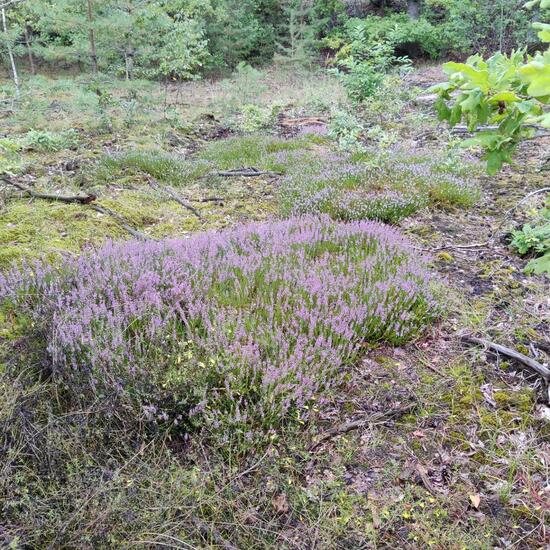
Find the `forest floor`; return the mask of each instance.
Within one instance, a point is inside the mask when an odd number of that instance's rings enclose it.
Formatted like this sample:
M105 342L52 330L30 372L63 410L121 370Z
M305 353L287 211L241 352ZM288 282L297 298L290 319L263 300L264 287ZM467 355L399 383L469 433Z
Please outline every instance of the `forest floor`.
M510 250L508 232L528 220L530 210L543 204L543 195L525 196L549 185L550 137L522 143L513 164L494 177L474 172L483 193L474 208L426 208L399 225L421 251L431 254L433 267L443 276L444 317L410 345L373 349L355 368L348 385L331 396L331 403L298 430L292 428L264 452L222 459L199 438L183 442L150 439L132 443L135 453L122 461L116 476L96 478L88 467L93 445L80 447L77 421L37 417L33 429L49 432L51 444L76 453L71 469L48 457L48 468L64 468L64 482L52 489L51 470L36 475L23 467L16 484L3 478L0 503L7 520L0 523L0 541L13 547L92 548L100 541L113 547L232 548L515 548L547 548L550 541L550 419L547 390L539 378L507 358L464 343L462 337L469 334L513 348L547 365L550 360L550 279L525 275L525 260ZM64 254L75 254L107 240L130 238L124 225L148 238L179 236L277 217L278 174L297 169L311 157L329 159L336 146L327 136L332 104L346 105L344 93L331 77L273 71L245 75L228 82L162 86L142 83L104 83L36 78L19 105L3 113L0 141L25 144L4 154L16 182L32 190L65 195L92 194L98 198L89 205L61 203L29 197L7 184L0 187L0 266L44 256L54 261ZM415 98L442 76L434 67L424 67L403 79L399 100L389 114L375 104L362 121L371 147L383 147L391 137L410 156L434 157L446 151L454 136L434 119L430 106ZM3 419L37 405L35 401L53 395L47 381L16 395L2 379ZM0 315L0 344L6 366L27 344L10 317ZM232 114L251 102L261 107L251 119ZM251 178L222 173L245 167L266 172Z

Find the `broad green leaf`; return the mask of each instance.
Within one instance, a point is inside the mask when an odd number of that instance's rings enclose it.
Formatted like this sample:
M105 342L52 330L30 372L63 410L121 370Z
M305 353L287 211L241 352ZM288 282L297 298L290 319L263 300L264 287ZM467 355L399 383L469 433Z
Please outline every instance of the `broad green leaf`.
M550 0L530 0L523 6L529 9L530 9L540 4L540 8L543 9L550 9Z
M449 122L451 126L454 126L459 123L462 117L462 109L460 103L457 102L453 107L450 114L449 118Z
M449 82L443 82L445 83L441 83L433 85L428 88L425 93L438 93L447 92L451 90L455 89L455 85Z
M528 94L534 97L545 96L550 95L550 63L545 63L537 59L526 65L519 70L523 80L529 84L528 90Z
M504 162L504 157L501 151L495 150L497 151L492 151L487 154L487 170L490 175L494 175L501 169Z
M505 91L498 93L491 97L490 101L494 103L503 102L516 102L521 101L521 98L517 96L514 92L510 91Z
M538 275L542 275L540 274L546 273L550 274L550 253L548 253L543 256L539 258L530 261L527 265L525 269L526 273L532 273Z
M447 120L449 119L451 114L451 109L447 105L445 99L441 97L436 101L435 106L436 112L438 113L438 117L440 121Z
M483 93L479 90L472 90L464 93L465 99L461 101L460 105L463 111L468 112L474 111L480 103L483 97Z
M466 81L466 83L470 88L479 87L482 91L487 92L489 89L489 74L487 70L478 70L471 65L462 63L448 62L443 65L443 69L446 74L452 75L458 73L462 75Z
M546 128L550 128L550 113L547 113L536 119L536 123L537 121L542 126Z
M537 22L532 25L535 29L539 30L538 35L540 39L544 42L550 42L550 24L540 23L542 22Z

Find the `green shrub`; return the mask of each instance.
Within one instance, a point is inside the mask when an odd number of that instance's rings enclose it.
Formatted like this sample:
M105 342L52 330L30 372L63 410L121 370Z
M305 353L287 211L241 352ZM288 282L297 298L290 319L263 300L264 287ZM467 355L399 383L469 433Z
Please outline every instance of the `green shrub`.
M329 136L337 142L339 148L343 151L354 153L360 153L365 151L365 145L363 141L364 137L365 129L362 122L348 110L337 110L332 112L329 127Z
M240 116L239 125L240 129L246 132L251 133L265 128L269 126L273 119L271 111L254 104L249 104L242 107Z
M78 132L73 129L62 132L54 132L35 130L30 130L23 138L22 143L24 148L41 152L55 152L70 148L76 147L79 141Z
M18 159L17 154L21 148L21 143L9 138L0 138L0 174L7 172L12 172L16 170L18 165Z
M513 231L511 244L513 248L517 250L519 254L524 255L530 254L535 257L529 261L526 267L526 272L538 274L546 273L550 274L550 198L546 207L539 211L532 222L524 225L522 229Z

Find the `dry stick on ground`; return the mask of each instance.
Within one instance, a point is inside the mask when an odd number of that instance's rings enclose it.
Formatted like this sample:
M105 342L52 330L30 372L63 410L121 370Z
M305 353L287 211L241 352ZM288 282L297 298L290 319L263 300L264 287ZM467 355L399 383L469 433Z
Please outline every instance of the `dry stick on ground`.
M269 171L265 171L259 170L253 167L247 167L233 170L223 171L217 172L217 175L223 177L255 177L264 175L273 176L281 176L282 174L278 172Z
M219 197L205 197L207 198L188 199L193 201L194 202L206 203L207 202L222 202L228 199L226 199Z
M110 216L117 220L120 226L133 236L139 240L145 241L150 239L147 236L131 227L126 221L124 217L117 213L105 207L95 204L91 204L90 208L102 214Z
M486 348L516 360L541 376L548 385L550 382L550 369L538 362L525 355L510 348L491 342L487 340L471 336L462 336L462 342L484 346Z
M34 198L67 203L77 203L85 205L95 201L97 197L94 195L87 195L65 196L53 194L41 193L36 191L21 184L6 176L1 176L0 181L1 181L16 188L20 191Z
M165 187L159 184L157 181L150 177L148 177L147 180L150 186L167 194L175 201L177 202L186 209L193 213L199 220L203 221L203 219L199 212L192 206L186 202L180 197L171 189L169 187Z
M414 409L416 405L412 404L401 408L392 410L385 412L380 412L374 413L368 417L345 423L330 429L319 436L316 442L311 445L308 450L311 452L317 449L321 444L330 439L339 435L342 435L354 430L368 425L372 425L380 423L384 423L395 417L404 415Z
M456 135L469 134L473 134L485 131L492 131L500 129L498 125L493 125L491 126L481 126L476 129L472 131L465 126L456 126L451 129L451 134ZM546 137L550 136L550 133L544 131L543 127L533 124L527 124L522 126L525 128L528 128L536 130L536 133L532 136L528 136L522 139L534 139L542 137Z

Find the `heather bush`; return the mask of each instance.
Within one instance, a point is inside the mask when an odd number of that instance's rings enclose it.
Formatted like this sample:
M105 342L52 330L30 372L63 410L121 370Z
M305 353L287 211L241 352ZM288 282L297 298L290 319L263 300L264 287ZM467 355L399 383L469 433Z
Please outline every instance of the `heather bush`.
M462 171L460 162L452 166L443 163L442 159L415 158L412 152L394 148L381 155L365 147L364 152L348 155L342 153L321 155L299 170L294 170L282 180L278 194L280 208L284 217L305 214L327 214L335 219L348 221L353 220L369 219L395 224L404 218L412 215L428 204L443 207L469 207L477 202L480 192L477 185L461 176Z
M417 335L437 311L430 293L431 277L425 262L395 230L373 222L335 223L327 217L303 218L245 226L221 233L210 232L187 239L108 245L99 251L68 259L57 268L41 263L0 277L0 301L20 318L28 320L30 329L46 341L53 375L72 401L90 403L98 399L121 401L146 413L151 422L169 427L205 427L213 433L252 442L291 419L304 419L312 403L322 404L321 394L339 382L366 344L386 343L399 344Z

